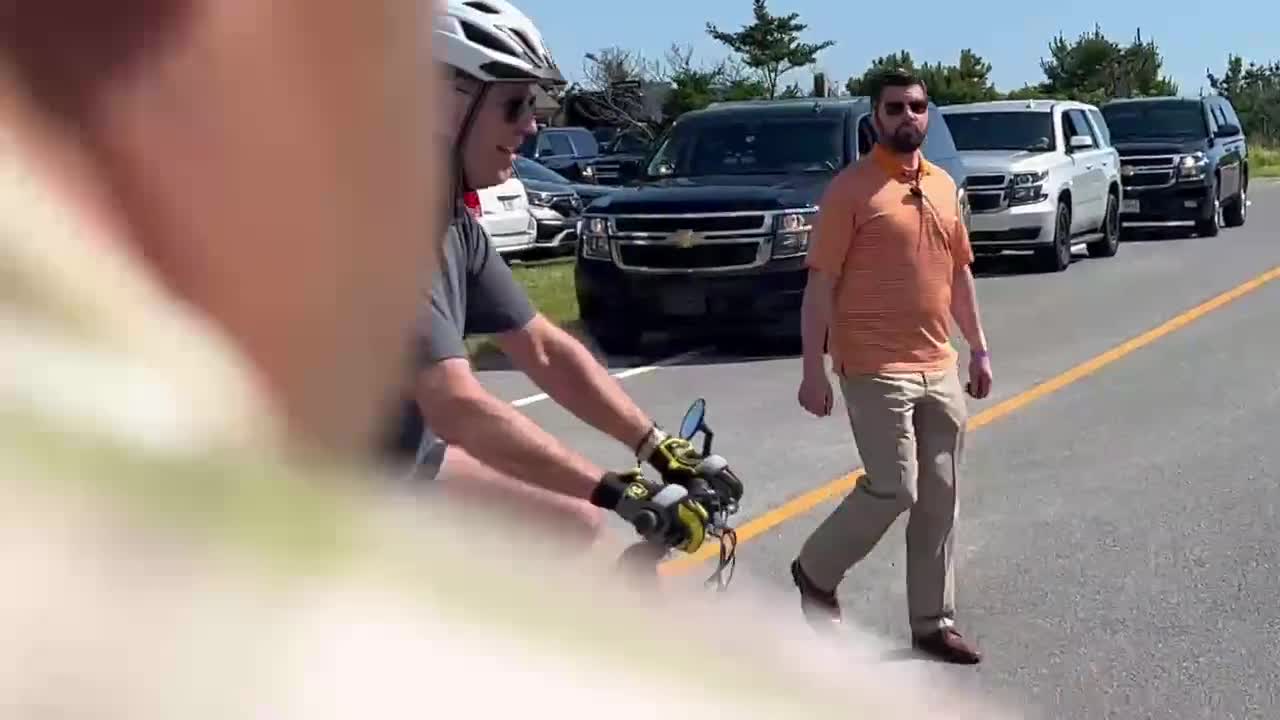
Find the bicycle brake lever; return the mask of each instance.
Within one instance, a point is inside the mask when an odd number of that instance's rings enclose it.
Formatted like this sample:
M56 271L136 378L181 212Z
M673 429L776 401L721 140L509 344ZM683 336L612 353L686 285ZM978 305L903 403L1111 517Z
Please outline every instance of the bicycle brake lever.
M707 478L718 498L724 500L726 504L735 506L744 493L744 487L741 481L729 467L726 459L718 455L709 455L700 462L696 470L700 476Z

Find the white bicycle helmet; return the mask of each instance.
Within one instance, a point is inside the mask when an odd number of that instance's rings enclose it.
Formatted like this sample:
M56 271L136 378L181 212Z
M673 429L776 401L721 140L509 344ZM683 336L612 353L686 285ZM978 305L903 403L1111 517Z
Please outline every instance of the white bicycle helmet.
M565 85L565 81L537 28L527 16L506 0L448 0L445 12L437 14L433 32L433 47L436 60L485 82L535 82L545 85Z

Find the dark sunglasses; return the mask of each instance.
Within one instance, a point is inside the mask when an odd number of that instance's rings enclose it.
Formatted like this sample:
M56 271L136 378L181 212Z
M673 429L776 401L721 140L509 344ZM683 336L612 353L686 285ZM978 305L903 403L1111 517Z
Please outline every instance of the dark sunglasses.
M501 104L504 121L514 124L520 122L526 117L534 112L536 100L535 96L531 94L525 97L511 98ZM461 86L455 85L454 90L461 94L469 96L473 94Z
M502 106L504 119L506 122L514 124L533 114L536 100L532 94L524 98L512 98L503 102Z
M927 113L928 109L928 100L914 100L908 103L901 101L889 101L884 103L884 107L887 114L891 116L897 116L902 114L908 106L914 115L923 115Z

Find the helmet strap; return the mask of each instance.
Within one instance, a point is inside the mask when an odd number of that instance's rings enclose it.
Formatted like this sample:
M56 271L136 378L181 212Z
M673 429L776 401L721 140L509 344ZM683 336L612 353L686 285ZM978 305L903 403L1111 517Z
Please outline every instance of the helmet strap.
M490 88L490 83L482 82L480 86L468 108L463 120L455 141L453 156L453 204L456 208L465 193L473 188L465 174L465 152L466 142L468 138L476 117Z

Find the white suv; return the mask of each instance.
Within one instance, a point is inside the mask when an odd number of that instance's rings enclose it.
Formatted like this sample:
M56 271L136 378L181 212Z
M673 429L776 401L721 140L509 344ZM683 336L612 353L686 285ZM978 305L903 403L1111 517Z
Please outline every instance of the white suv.
M514 175L501 184L466 193L464 200L467 208L488 233L495 248L503 257L536 247L537 222L531 213L524 184Z
M1111 145L1106 121L1096 106L1072 101L1035 100L1027 101L997 101L942 107L942 112L967 169L967 192L972 215L971 242L976 254L1032 250L1045 270L1062 271L1070 265L1074 248L1084 245L1092 257L1110 257L1117 253L1120 237L1119 211L1123 193L1118 152Z

